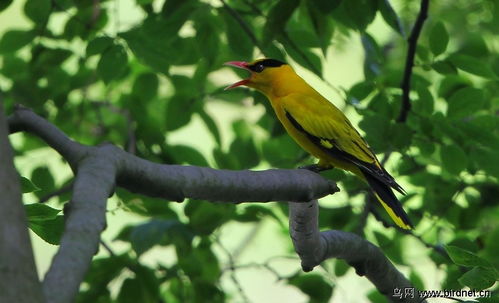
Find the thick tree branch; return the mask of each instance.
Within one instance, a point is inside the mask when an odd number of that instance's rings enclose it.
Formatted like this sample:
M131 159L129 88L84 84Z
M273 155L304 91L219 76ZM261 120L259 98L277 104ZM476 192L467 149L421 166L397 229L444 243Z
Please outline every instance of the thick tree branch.
M32 248L27 228L27 221L21 198L21 191L18 172L15 169L13 162L13 153L8 138L7 124L3 111L3 103L0 99L0 192L1 196L0 201L0 302L18 302L23 303L40 302L44 302L42 290L38 277L34 260Z
M289 203L290 234L297 253L300 257L303 270L310 271L316 266L328 258L337 258L342 259L354 267L359 275L365 276L373 283L380 293L384 294L390 302L425 302L415 293L415 298L405 298L402 300L392 296L396 288L401 289L413 287L409 281L400 273L386 257L380 249L371 243L353 233L332 230L323 232L319 232L318 225L318 204L317 199L306 203Z
M18 107L8 120L11 132L24 130L40 137L63 156L76 173L72 196L69 206L69 213L66 217L65 228L60 247L44 280L43 288L49 302L72 302L77 292L94 254L97 250L101 233L105 226L105 215L106 201L112 192L115 184L131 191L175 201L181 201L186 198L192 198L233 203L253 201L257 202L280 201L306 201L319 198L338 191L335 183L307 170L284 170L276 169L265 171L232 171L190 166L156 164L134 156L113 145L107 144L95 147L82 145L69 139L61 130L26 108Z
M402 91L402 102L399 115L396 121L404 123L407 119L408 113L411 108L410 96L411 86L412 70L414 65L414 61L418 39L422 29L424 23L428 15L429 0L421 0L420 10L413 28L410 35L408 39L408 48L403 78L401 85Z
M101 233L105 227L105 217L106 203L114 188L115 170L115 158L106 149L94 148L88 157L84 158L78 165L73 191L65 223L65 230L57 253L43 282L43 287L47 301L55 303L72 302L78 291L82 281L94 254L98 251Z
M91 147L82 145L69 139L64 133L49 122L27 109L19 107L9 119L9 125L16 126L11 131L26 130L42 138L65 158L71 166L76 168L81 160L101 149L112 155L112 161L116 166L116 181L117 185L133 192L180 202L187 198L192 198L223 202L258 202L281 201L306 201L319 198L338 191L335 183L307 170L274 169L263 171L240 171L220 170L202 167L175 165L162 165L142 159L130 154L115 146L109 144L98 147Z

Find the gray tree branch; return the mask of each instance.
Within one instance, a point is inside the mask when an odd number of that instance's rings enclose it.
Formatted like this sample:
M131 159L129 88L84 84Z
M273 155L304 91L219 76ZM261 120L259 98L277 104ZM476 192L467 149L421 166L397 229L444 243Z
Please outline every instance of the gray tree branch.
M100 240L100 235L106 224L105 212L107 199L113 193L116 164L113 155L108 153L105 149L93 148L89 155L80 162L77 168L77 173L73 187L72 198L66 213L65 230L60 243L60 247L43 281L43 289L48 302L58 303L73 302L82 281L94 254L98 251Z
M74 186L59 250L53 260L43 282L43 288L48 302L72 302L97 249L100 238L100 234L105 227L105 212L107 198L112 194L115 184L130 191L180 202L187 197L213 201L236 203L242 202L295 201L306 201L319 198L338 191L335 183L307 170L284 170L276 169L264 171L232 171L190 166L156 164L136 157L111 144L105 144L95 147L83 145L71 140L59 129L49 122L28 109L18 106L8 120L10 132L26 131L38 136L62 155L66 159L76 175Z
M13 162L13 153L8 138L7 123L3 111L3 103L0 99L0 216L0 302L20 302L18 303L44 302L41 285L39 281L35 265L32 248L28 232L26 217L21 198L21 190L18 173L15 169Z
M318 228L318 203L316 199L306 203L289 202L289 215L290 233L295 249L301 260L302 270L310 271L328 258L336 258L344 260L356 269L357 274L364 276L372 282L378 290L391 302L403 302L418 303L425 302L415 290L415 298L406 297L401 300L393 295L395 289L400 289L404 294L404 289L414 287L394 266L377 246L353 233L334 230L320 232Z

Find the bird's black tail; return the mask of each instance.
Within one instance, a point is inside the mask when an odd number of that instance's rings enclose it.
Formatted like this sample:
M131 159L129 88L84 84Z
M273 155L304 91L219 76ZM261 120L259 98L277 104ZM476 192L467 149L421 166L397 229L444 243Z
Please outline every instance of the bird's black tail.
M398 227L408 230L413 228L413 226L402 206L399 200L397 199L389 185L386 184L381 181L373 176L368 172L361 169L364 176L374 193L377 199Z

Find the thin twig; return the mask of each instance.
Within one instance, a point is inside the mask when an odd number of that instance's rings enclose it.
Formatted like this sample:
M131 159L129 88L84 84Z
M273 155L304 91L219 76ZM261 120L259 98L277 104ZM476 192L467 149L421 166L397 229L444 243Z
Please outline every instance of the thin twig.
M422 0L421 3L420 10L413 28L410 35L408 39L408 48L403 79L401 84L402 94L402 102L399 115L396 121L403 123L407 120L408 113L411 109L410 96L412 72L416 50L417 45L417 41L421 32L423 25L428 15L429 0Z
M228 5L224 0L220 0L224 8L239 24L243 30L248 36L252 42L259 50L264 56L266 56L265 52L263 48L255 35L249 26L244 19L240 16L238 12Z
M59 189L44 196L40 198L39 203L44 203L56 196L58 196L67 192L71 190L73 185L73 181L70 182Z
M100 242L100 243L109 254L110 256L115 257L116 257L116 254L111 248L108 244L101 239Z
M216 241L217 245L225 252L228 258L230 273L230 277L237 289L241 296L243 301L246 302L250 302L249 298L248 298L243 289L241 284L237 278L235 274L235 263L234 258L232 254L222 243L218 237L217 237L215 241Z
M134 122L128 109L123 109L119 107L114 105L108 101L91 101L91 104L98 106L102 106L107 107L110 111L120 115L126 120L127 134L128 140L125 149L128 153L135 154L136 152L136 139L135 135ZM100 111L96 113L100 116ZM106 128L103 124L101 127Z
M416 234L411 230L401 230L401 232L412 236L418 240L420 242L427 248L433 249L435 251L443 256L447 258L449 258L449 257L445 250L441 246L429 243L424 240L421 236ZM394 224L390 222L387 222L377 211L374 207L370 207L370 211L374 216L376 220L380 222L386 227L390 227L398 229L398 227Z

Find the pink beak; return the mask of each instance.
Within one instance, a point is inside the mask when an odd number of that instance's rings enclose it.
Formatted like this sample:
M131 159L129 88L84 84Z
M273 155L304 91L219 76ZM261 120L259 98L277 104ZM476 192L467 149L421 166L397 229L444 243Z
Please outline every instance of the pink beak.
M241 61L232 61L224 63L224 65L231 66L247 70L249 70L247 66L248 65L247 62ZM231 89L240 86L245 85L251 81L248 79L244 79L242 80L237 82L225 88L225 90Z

